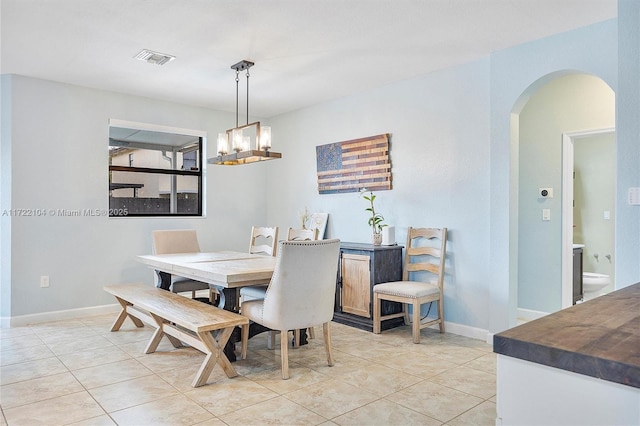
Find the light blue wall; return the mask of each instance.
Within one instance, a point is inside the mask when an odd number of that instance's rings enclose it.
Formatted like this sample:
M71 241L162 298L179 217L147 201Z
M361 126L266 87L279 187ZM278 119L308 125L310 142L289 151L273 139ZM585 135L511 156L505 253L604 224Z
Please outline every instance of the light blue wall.
M640 0L618 0L619 27L618 48L619 64L618 68L619 88L616 99L617 103L617 163L616 240L615 246L616 258L615 266L616 272L616 282L620 288L640 281L640 206L630 206L627 201L629 187L640 187Z
M97 217L10 217L11 240L2 230L2 317L16 316L110 304L114 299L102 290L104 284L119 282L152 282L152 271L134 261L134 256L151 252L151 229L196 228L202 249L246 250L252 224L264 222L267 214L254 206L264 206L267 200L265 175L270 164L258 164L251 167L225 168L210 166L206 172L207 218L119 218ZM234 124L233 115L204 109L13 75L10 88L13 96L7 123L11 130L10 141L3 140L3 163L6 146L11 150L11 169L2 168L3 199L2 209L108 209L108 124L110 118L204 131L213 136ZM50 288L40 288L40 275L50 275ZM215 156L215 142L207 145L208 157ZM4 295L10 295L11 305L9 311ZM10 195L4 192L6 184L10 185Z
M576 72L598 75L617 93L618 70L616 49L618 30L616 20L610 20L491 54L491 182L490 186L491 214L490 250L491 290L490 331L499 331L515 325L517 309L518 255L518 205L519 201L518 170L519 149L517 143L518 127L517 116L531 94L548 81L560 75Z
M445 318L449 321L484 329L488 328L489 286L488 254L489 228L489 201L487 195L489 187L489 60L485 59L378 89L280 116L271 120L274 141L286 156L269 174L270 193L268 215L271 224L287 227L297 224L297 212L306 205L311 211L329 212L328 235L345 241L370 242L370 229L367 224L366 202L355 193L319 195L317 190L315 146L384 133L391 133L391 158L393 177L393 190L377 192L376 209L384 215L387 223L396 227L396 241L405 244L407 227L449 227L447 276L445 282Z

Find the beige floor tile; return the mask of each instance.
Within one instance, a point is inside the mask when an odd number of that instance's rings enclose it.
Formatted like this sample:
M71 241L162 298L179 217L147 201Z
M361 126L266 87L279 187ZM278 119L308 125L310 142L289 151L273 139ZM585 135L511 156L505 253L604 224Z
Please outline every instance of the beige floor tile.
M136 406L112 413L110 414L119 426L158 426L165 425L169 426L190 425L200 423L213 418L213 415L193 401L182 395L177 395Z
M359 426L363 425L374 426L378 425L382 426L395 425L413 425L434 426L441 425L441 422L395 403L385 399L381 399L332 419L333 422L342 426Z
M485 399L490 398L496 394L496 376L492 374L462 366L462 367L451 369L429 379L432 382L445 386Z
M487 353L487 354L468 362L464 364L464 366L496 375L497 371L497 355L494 353Z
M78 338L72 337L68 337L64 340L60 340L47 344L50 350L57 356L86 350L109 347L114 345L110 341L99 335L92 334L88 336L83 336Z
M82 420L81 421L68 424L68 426L114 426L117 424L107 415L102 415L95 417L91 418Z
M45 344L40 344L40 345L24 347L0 351L0 366L2 366L24 362L32 361L47 358L53 357L54 355Z
M226 423L225 423L221 420L217 418L213 418L199 423L194 424L194 426L226 426Z
M31 334L35 334L31 327L25 326L19 326L21 327L4 328L0 328L0 348L2 345L2 339L13 337L21 336Z
M81 327L79 328L63 329L59 330L53 329L48 330L46 333L41 333L37 335L43 342L49 345L54 344L61 342L79 340L82 338L87 338L92 336L96 336L99 334L87 327Z
M450 420L482 402L482 399L429 381L424 381L415 385L390 395L385 398L440 421L445 422Z
M369 341L357 342L347 342L340 344L332 345L335 349L345 353L351 355L366 359L389 356L399 355L407 352L404 346L394 346L386 344Z
M363 406L379 398L374 394L357 388L357 387L338 380L327 380L311 386L286 394L285 397L310 410L322 416L327 419L331 419L345 413Z
M177 368L194 365L200 366L205 359L205 355L201 352L191 347L184 347L180 348L174 348L168 351L157 351L142 357L136 358L140 363L144 365L153 372L158 372L171 370Z
M108 332L117 314L109 314L0 330L0 399L7 418L0 416L0 426L19 424L74 424L86 426L122 424L200 424L204 426L221 426L225 424L219 416L230 424L266 424L273 423L334 425L355 424L416 424L435 425L448 420L451 425L495 423L495 355L485 342L431 329L422 329L420 345L412 344L410 327L404 326L384 331L381 335L332 322L334 367L327 366L321 327L316 327L316 337L300 348L289 350L290 380L281 380L279 338L275 350L267 350L267 335L259 335L250 340L248 358L232 364L241 376L229 379L220 367L215 367L205 386L193 388L191 384L204 358L203 354L191 348L175 348L164 338L155 353L147 356L144 352L153 327L138 328L127 319L119 332ZM240 394L244 398L229 398Z
M423 379L416 376L404 373L390 368L380 364L376 364L361 369L352 371L339 376L332 376L335 378L358 387L359 389L368 391L378 396L384 396L395 392L417 383Z
M223 422L231 426L258 425L317 425L326 421L323 417L311 411L307 410L299 405L283 397L277 397L227 414L220 417Z
M496 423L496 404L492 402L486 401L482 403L448 422L447 425L454 426L494 426Z
M67 372L67 368L55 357L8 365L0 367L0 385L4 385L51 375Z
M4 352L6 351L42 345L44 343L40 337L35 334L31 333L32 334L22 334L14 336L3 338L0 341L0 351Z
M73 371L74 376L88 389L92 389L102 386L146 376L154 374L135 359L130 359L111 363L77 370Z
M140 342L141 341L146 343L150 340L154 332L153 328L145 326L144 328L138 328L126 330L121 329L115 332L108 332L108 330L104 330L99 334L114 344L119 345L130 343Z
M436 357L458 364L463 364L483 356L487 352L477 349L461 346L454 344L449 344L445 343L438 345L433 348Z
M176 389L158 376L153 375L130 380L92 389L89 392L108 414L109 413L131 407L137 405L161 399L178 394Z
M148 344L148 340L142 340L138 341L116 345L118 348L126 352L132 357L137 358L141 357L146 356L145 351ZM155 351L160 352L166 352L175 349L167 338L163 338Z
M192 383L199 369L200 364L184 366L171 370L163 371L155 373L160 377L181 392L188 392L194 389ZM221 368L216 367L213 370L206 383L208 385L215 385L216 383L225 382L233 379L229 379Z
M64 396L50 399L4 410L7 421L10 426L33 425L46 425L50 426L67 424L96 417L105 414L103 410L87 392L84 391Z
M313 385L325 380L329 380L329 377L313 370L309 368L295 364L289 366L290 379L284 380L282 378L281 367L261 371L247 375L245 377L280 394L288 393L308 386Z
M108 347L93 349L57 356L69 370L76 370L124 360L131 358L131 356L117 347L113 346Z
M0 386L0 399L3 408L10 408L35 402L79 392L85 390L70 372L67 372L15 383Z
M457 364L439 358L432 355L426 355L419 353L409 353L401 355L393 356L385 360L384 364L390 368L425 379L427 379L448 370L458 367Z
M217 416L225 414L277 397L278 394L263 386L243 377L239 376L216 384L199 387L183 394L210 412ZM230 398L230 395L238 396Z

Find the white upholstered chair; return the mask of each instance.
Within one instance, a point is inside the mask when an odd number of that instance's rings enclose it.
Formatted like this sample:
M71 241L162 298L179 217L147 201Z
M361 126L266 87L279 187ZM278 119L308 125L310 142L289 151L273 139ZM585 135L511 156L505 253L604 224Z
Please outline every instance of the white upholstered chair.
M282 379L289 379L288 362L288 330L305 328L322 323L328 365L333 366L330 325L333 318L337 269L338 265L340 241L336 239L317 241L284 241L279 244L275 269L264 299L244 301L240 312L249 319L281 333L281 351ZM242 327L242 343L241 358L246 359L249 329L247 325Z
M388 319L404 316L405 323L409 323L407 305L412 304L412 334L414 343L420 343L420 329L439 323L440 332L444 334L444 323L443 284L445 272L445 265L447 228L438 229L434 228L414 228L408 227L408 232L402 281L391 282L378 284L373 287L373 332L377 334L381 333L381 321ZM436 319L421 323L421 304L438 301L438 315ZM383 300L402 302L404 312L381 316L381 304ZM434 281L422 282L425 276L433 277ZM412 279L412 276L422 280Z
M158 230L152 231L152 248L153 254L199 253L200 251L196 231L192 229L184 230ZM212 296L209 285L206 283L177 276L172 275L171 278L170 290L175 293L188 292L192 292L192 298L195 297L195 292L199 290L210 290L209 297L211 301ZM160 284L160 272L156 271L158 279L158 287Z
M289 227L287 231L287 241L317 240L318 230L316 229L296 229ZM240 289L241 300L246 300L263 299L266 293L267 286L253 286L249 287L245 287ZM296 330L295 333L294 347L299 347L300 343L300 330ZM275 338L275 334L269 332L269 349L274 348ZM309 327L309 334L311 338L315 338L314 327Z

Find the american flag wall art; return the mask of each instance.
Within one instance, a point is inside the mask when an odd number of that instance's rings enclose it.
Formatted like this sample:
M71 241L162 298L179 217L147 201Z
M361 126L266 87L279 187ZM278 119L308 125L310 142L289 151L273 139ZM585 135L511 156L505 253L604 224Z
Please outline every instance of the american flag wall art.
M377 191L391 189L391 166L389 158L389 133L375 136L317 146L316 148L317 164L318 192L322 194L349 192L355 192L364 188Z

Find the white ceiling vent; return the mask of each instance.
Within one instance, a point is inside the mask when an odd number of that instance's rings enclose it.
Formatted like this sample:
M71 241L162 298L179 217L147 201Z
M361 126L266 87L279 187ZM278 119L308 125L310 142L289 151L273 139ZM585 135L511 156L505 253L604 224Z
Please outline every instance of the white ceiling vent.
M153 64L159 65L163 65L175 59L175 56L170 55L152 51L150 50L144 49L135 56L134 58Z

